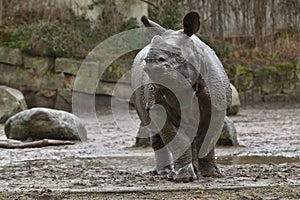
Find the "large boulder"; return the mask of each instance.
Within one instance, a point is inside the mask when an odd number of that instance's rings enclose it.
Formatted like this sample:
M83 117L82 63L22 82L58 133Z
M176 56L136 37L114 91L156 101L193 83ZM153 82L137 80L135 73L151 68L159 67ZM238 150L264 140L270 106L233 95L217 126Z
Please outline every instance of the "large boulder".
M85 128L83 124L81 123L79 118L72 114L64 111L57 110L45 108L35 108L23 111L13 116L6 121L5 126L5 133L7 138L11 139L22 140L26 140L30 138L35 139L47 139L70 140L78 140L85 141L87 138L87 133Z
M239 144L237 138L237 134L235 126L233 122L230 118L226 116L224 120L224 122L222 132L217 143L217 145L228 146L238 146Z
M230 84L232 91L232 103L230 108L227 113L227 115L236 115L239 111L241 105L238 92L234 85Z
M23 95L21 92L15 89L5 86L0 86L0 123L4 123L7 119L19 112L24 110L28 108L27 107L24 96Z

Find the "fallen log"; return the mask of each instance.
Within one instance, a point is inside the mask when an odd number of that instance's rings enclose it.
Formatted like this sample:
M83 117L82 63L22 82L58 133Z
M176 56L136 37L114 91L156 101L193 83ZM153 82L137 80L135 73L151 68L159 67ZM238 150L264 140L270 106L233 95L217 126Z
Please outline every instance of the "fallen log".
M0 141L0 148L7 148L11 149L18 148L37 148L49 146L54 146L69 145L73 145L76 143L71 141L56 140L44 139L42 140L35 141L29 142L14 142L4 141Z

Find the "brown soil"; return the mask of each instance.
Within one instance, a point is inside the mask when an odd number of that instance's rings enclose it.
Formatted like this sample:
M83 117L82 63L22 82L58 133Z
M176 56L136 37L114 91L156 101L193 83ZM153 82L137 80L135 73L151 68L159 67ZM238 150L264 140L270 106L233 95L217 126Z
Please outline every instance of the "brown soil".
M208 178L202 178L191 183L173 183L160 176L153 176L149 171L154 168L153 154L151 148L130 148L134 143L134 138L137 130L138 120L133 111L133 122L128 119L127 128L123 129L118 128L109 112L102 110L98 112L98 124L93 123L93 120L87 125L90 141L69 146L48 147L35 149L0 149L0 199L300 199L300 109L298 104L289 108L266 108L262 106L243 108L238 116L231 117L236 125L241 146L237 148L229 147L217 147L217 154L219 166L225 177L216 179ZM5 139L2 125L0 131L0 139Z

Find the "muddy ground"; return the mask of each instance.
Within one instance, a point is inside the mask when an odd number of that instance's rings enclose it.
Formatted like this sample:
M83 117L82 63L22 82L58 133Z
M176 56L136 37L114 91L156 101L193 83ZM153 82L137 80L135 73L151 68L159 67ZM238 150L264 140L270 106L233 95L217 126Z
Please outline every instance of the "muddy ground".
M153 154L151 148L131 148L135 141L135 136L138 126L138 119L134 112L131 112L133 120L123 119L123 124L117 126L109 110L101 108L97 113L98 119L86 118L89 141L85 143L79 143L69 146L49 147L34 149L0 149L0 199L300 199L300 106L296 104L283 107L277 105L267 106L262 105L243 107L238 116L231 116L236 126L241 147L218 147L216 152L219 166L225 177L216 179L202 178L191 183L175 183L167 181L162 177L154 176L148 172L154 168ZM0 139L5 139L3 125L0 125Z

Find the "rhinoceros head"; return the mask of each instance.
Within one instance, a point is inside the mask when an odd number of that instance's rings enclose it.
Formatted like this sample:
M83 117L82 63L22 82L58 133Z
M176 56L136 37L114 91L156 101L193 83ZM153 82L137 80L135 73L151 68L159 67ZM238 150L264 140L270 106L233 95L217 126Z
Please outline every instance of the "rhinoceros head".
M194 84L200 75L199 68L194 67L197 62L197 57L193 42L191 36L198 31L199 27L199 15L195 12L191 12L185 16L183 21L184 29L176 31L172 30L167 30L154 22L153 22L145 17L142 18L142 21L146 27L152 27L156 35L153 37L151 42L148 46L148 51L146 56L144 60L146 63L144 69L152 80L159 80L172 81L179 86L184 87L180 80L179 76L184 77L190 85Z

